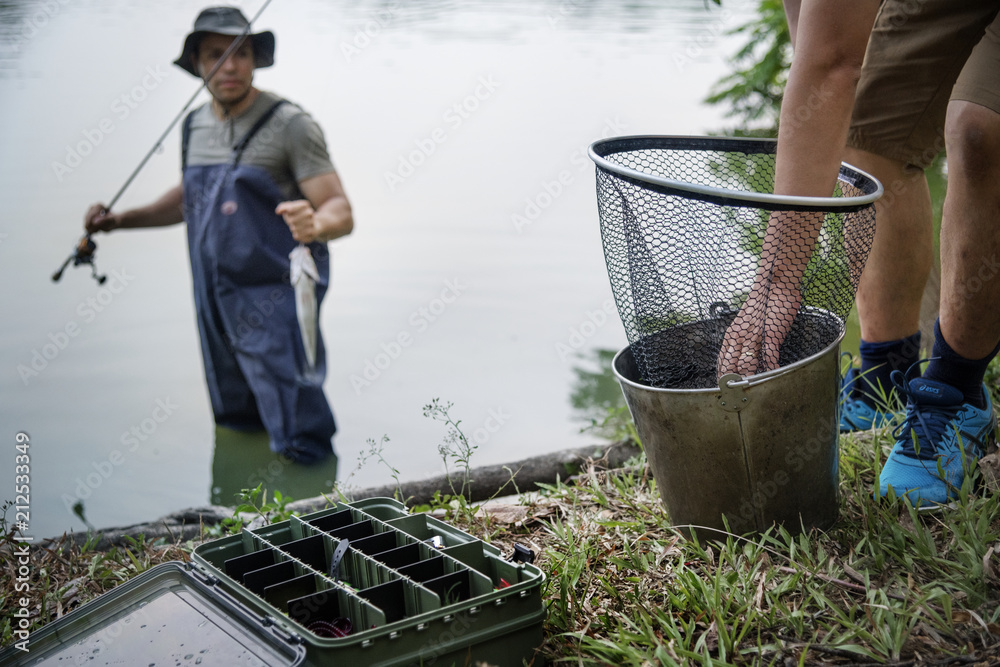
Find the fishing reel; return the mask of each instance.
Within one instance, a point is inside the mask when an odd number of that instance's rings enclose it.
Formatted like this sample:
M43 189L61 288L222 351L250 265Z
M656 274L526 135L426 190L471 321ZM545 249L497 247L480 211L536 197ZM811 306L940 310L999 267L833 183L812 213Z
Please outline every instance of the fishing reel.
M100 286L106 281L107 276L98 274L96 269L95 260L95 254L97 249L97 245L92 239L90 234L86 234L80 240L74 250L55 273L52 276L52 281L57 282L60 280L64 271L72 261L73 266L89 265L91 269L91 275Z

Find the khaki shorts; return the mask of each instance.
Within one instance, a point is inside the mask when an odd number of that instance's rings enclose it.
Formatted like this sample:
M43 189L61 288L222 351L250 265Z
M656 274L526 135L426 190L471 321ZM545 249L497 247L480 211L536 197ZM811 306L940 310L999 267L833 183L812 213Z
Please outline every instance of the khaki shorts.
M927 167L944 148L944 125L949 100L969 101L1000 113L1000 4L997 0L962 2L955 0L885 0L880 10L868 45L855 103L848 145L923 168Z

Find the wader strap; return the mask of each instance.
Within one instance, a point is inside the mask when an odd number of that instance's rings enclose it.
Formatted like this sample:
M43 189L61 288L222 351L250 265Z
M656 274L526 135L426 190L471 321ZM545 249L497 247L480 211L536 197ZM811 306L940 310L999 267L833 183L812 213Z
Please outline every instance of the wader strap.
M232 165L235 166L239 164L243 153L250 141L257 133L271 118L280 106L286 102L286 100L278 100L265 112L238 143L234 148L233 154Z
M181 148L182 152L182 172L186 168L187 164L188 149L189 145L192 119L195 111L191 111L185 118L182 127L182 144Z

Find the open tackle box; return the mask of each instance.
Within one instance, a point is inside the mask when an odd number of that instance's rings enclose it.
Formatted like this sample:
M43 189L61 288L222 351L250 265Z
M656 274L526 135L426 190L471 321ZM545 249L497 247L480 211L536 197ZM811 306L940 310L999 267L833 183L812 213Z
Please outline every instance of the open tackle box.
M427 514L408 514L404 505L392 499L377 498L339 504L326 510L253 529L197 546L190 564L174 562L157 566L30 635L28 653L9 649L0 653L0 665L198 665L202 666L326 665L471 665L481 662L504 667L531 663L535 649L541 644L545 610L541 596L544 573L529 563L507 561L496 548Z

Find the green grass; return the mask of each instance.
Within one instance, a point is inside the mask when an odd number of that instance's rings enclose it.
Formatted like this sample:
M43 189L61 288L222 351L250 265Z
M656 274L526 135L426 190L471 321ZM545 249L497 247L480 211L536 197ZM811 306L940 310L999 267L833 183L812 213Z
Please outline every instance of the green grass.
M532 504L536 513L547 507L549 518L535 528L534 542L543 543L550 609L544 653L555 663L588 664L905 664L1000 664L1000 579L984 568L984 558L994 544L1000 551L1000 499L995 493L975 494L966 489L956 508L933 514L919 513L903 504L873 501L878 465L892 443L886 432L871 436L842 438L841 515L833 530L792 535L780 528L749 538L731 536L724 542L689 542L672 527L644 464L627 473L593 472L577 483L554 486ZM1000 572L1000 557L994 558L993 571Z
M526 519L512 525L497 523L488 512L453 511L447 520L508 552L514 543L528 544L540 554L535 564L547 574L543 594L549 609L540 657L555 665L1000 665L1000 494L965 487L955 508L920 514L902 502L873 501L878 470L892 443L888 431L841 437L840 517L832 529L794 535L776 527L761 535L700 542L688 539L672 527L644 458L621 470L605 471L592 462L579 476L518 499L528 510ZM33 630L162 560L185 559L192 545L169 547L141 542L106 552L60 545L34 552ZM0 577L0 611L5 619L13 606L11 573L7 567ZM12 643L9 619L0 624L0 644Z
M0 562L3 566L0 576L0 648L21 640L13 634L19 622L12 614L22 607L20 600L25 597L29 600L30 622L29 632L33 632L85 602L146 571L157 564L172 560L187 560L191 547L168 544L161 540L149 542L142 538L128 540L128 545L103 551L95 548L96 538L77 546L65 536L54 543L43 545L30 544L30 587L26 592L15 576L15 562L11 555L19 545L13 541L14 531L7 532L5 518L0 525Z

